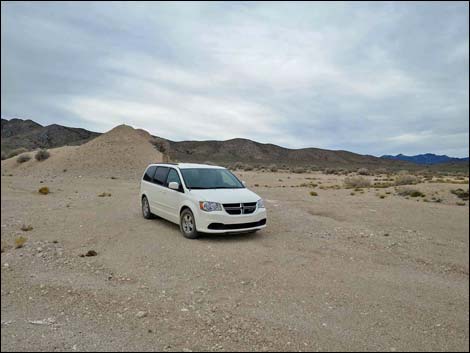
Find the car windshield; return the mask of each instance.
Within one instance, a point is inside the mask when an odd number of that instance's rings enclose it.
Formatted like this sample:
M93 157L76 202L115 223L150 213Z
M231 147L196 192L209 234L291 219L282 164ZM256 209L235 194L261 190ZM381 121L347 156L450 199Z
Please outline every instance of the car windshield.
M244 185L231 172L226 169L206 168L191 168L187 169L180 169L187 188L190 189L223 189L244 188Z

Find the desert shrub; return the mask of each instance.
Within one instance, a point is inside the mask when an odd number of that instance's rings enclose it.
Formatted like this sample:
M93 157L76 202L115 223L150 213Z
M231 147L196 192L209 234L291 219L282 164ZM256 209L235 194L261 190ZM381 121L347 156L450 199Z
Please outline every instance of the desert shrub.
M240 169L244 169L245 165L241 162L236 162L232 165L232 169L235 170Z
M310 194L312 196L318 196L318 193L314 191L311 191Z
M387 196L386 195L382 195L384 194L378 196L382 199L383 199Z
M1 160L3 160L7 159L7 154L3 151L1 151Z
M466 203L462 201L458 201L457 200L456 205L461 206L465 206L466 204Z
M393 184L386 182L377 182L372 185L376 188L387 188L393 186Z
M21 163L19 164L26 162L30 160L32 158L27 154L23 154L17 157L17 163Z
M272 172L276 172L278 171L278 167L274 164L273 164L269 166L269 170Z
M420 191L416 189L410 188L405 188L398 190L398 195L407 197L425 197L425 194L424 194Z
M18 249L23 247L27 240L25 237L21 236L15 239L15 248Z
M362 188L371 186L371 181L366 178L359 176L355 177L346 177L344 181L344 184L346 188Z
M400 175L396 177L395 181L395 185L411 185L418 184L420 180L419 178L413 175Z
M314 172L315 171L320 171L321 169L320 167L316 165L312 165L310 168L310 170Z
M375 170L376 174L387 174L388 172L389 171L385 168L379 168Z
M254 169L253 166L247 165L242 169L245 171L252 171Z
M293 168L292 171L294 173L301 174L306 172L306 169L302 167L295 167L297 168Z
M324 170L324 174L337 174L337 170L334 168L327 168Z
M396 174L401 175L408 175L409 173L409 171L407 170L401 170Z
M461 199L467 201L469 200L469 190L466 190L466 191L460 188L459 189L451 190L451 193L455 195Z
M42 187L37 191L41 194L46 195L50 193L50 191L48 187L46 186Z
M357 173L360 175L370 175L370 173L369 169L365 168L361 168L357 170Z
M98 194L98 197L110 197L113 195L110 193L104 192L100 194Z
M45 149L40 149L35 155L35 159L38 161L42 161L48 159L50 157L50 153Z

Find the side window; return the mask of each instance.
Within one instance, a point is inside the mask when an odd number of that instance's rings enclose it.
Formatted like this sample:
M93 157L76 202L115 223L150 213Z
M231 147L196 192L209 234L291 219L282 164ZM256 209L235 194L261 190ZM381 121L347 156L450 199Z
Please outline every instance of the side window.
M168 187L170 182L177 182L180 186L180 190L182 190L182 187L180 179L178 174L176 170L172 168L171 168L169 172L167 177L166 186Z
M165 183L169 169L168 167L157 167L156 172L154 178L154 182L159 185L165 185Z
M153 182L153 177L155 173L156 167L157 166L150 166L146 171L143 177L143 180L150 182Z

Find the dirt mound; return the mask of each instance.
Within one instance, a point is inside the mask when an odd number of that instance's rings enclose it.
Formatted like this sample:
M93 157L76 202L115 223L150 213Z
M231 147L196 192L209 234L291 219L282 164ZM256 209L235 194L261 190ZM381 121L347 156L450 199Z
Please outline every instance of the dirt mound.
M132 178L141 176L144 169L148 164L163 161L163 156L150 141L150 134L142 130L138 130L126 125L120 125L83 145L62 147L50 150L51 155L49 159L39 162L33 159L20 165L16 161L16 157L2 162L2 173L45 175L55 175L59 173L70 173L83 176L115 177ZM32 157L34 152L29 153Z

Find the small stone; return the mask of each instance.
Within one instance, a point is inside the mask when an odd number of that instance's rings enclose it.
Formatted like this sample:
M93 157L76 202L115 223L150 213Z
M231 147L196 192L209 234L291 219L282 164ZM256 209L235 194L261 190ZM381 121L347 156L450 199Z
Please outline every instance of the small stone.
M89 250L85 255L85 256L90 257L97 256L97 252L93 250Z
M136 315L137 318L143 318L147 316L148 314L148 313L143 311L139 311Z

